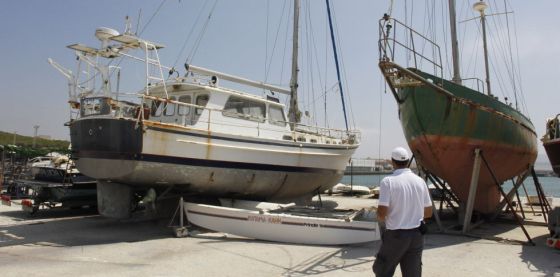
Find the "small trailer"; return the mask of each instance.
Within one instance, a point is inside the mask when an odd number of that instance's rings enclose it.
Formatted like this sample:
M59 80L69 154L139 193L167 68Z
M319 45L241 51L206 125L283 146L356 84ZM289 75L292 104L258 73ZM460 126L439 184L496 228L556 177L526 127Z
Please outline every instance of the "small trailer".
M556 207L556 208L550 211L548 219L548 228L550 233L550 237L548 238L547 239L547 244L548 246L553 248L560 249L560 207Z
M10 206L13 204L21 205L23 210L32 214L36 213L41 208L46 208L51 209L56 207L71 208L92 207L97 205L97 200L96 183L93 179L82 182L62 183L37 180L30 180L20 179L14 181L10 193L3 194L1 197L2 204ZM15 199L18 199L22 201L14 202Z

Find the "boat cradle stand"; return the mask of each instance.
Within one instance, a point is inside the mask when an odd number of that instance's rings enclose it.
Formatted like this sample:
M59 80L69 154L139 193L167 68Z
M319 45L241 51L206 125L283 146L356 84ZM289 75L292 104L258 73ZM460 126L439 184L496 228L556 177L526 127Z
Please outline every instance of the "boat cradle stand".
M495 220L506 205L513 216L516 222L522 229L527 239L527 244L531 245L535 245L525 227L523 221L517 213L511 200L516 194L518 203L520 203L518 191L519 187L523 186L523 181L530 175L532 175L535 185L541 208L545 222L547 221L546 214L551 210L550 205L547 201L537 176L532 165L522 174L518 176L511 190L506 194L497 179L491 167L485 158L480 148L474 149L473 168L469 190L469 194L466 205L462 205L453 192L446 188L445 183L433 174L422 169L425 179L431 181L442 193L442 197L439 210L441 210L444 202L453 209L453 211L458 214L464 212L464 217L462 221L462 230L458 232L452 230L453 226L447 229L442 226L439 216L439 212L432 199L432 206L434 210L434 216L437 222L440 232L444 233L471 236L477 236L469 233L471 230L485 222L483 219L473 223L471 223L479 177L481 166L484 165L491 175L503 199L498 205L495 211L489 219ZM524 219L526 217L521 204L519 206ZM459 204L459 208L453 205L453 201Z
M189 230L188 228L189 226L185 224L184 220L187 218L187 214L185 212L184 205L184 201L183 197L180 197L178 205L168 225L168 227L174 228L173 229L175 236L175 237L180 238L189 236ZM178 215L179 219L179 225L172 225Z

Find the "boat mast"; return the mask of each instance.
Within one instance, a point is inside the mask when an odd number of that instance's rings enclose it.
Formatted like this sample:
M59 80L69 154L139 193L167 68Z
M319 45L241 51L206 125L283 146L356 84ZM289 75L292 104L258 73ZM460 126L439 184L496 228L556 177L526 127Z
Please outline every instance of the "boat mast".
M456 20L456 13L455 0L449 0L449 10L451 37L452 58L453 64L453 76L452 81L457 84L462 84L462 80L460 76L459 57L459 51L457 35Z
M349 130L348 126L348 122L346 112L345 102L344 97L342 83L340 75L340 71L339 66L337 51L334 35L334 31L333 29L331 16L330 5L330 1L326 0L327 9L329 24L331 38L333 49L334 56L337 75L338 80L338 84L341 98L345 122L346 129L347 131Z
M487 5L484 1L479 1L473 5L473 8L480 13L481 23L482 27L483 41L483 45L485 64L486 78L487 92L488 96L492 96L490 84L490 79L489 64L488 57L487 44L486 27L485 10L488 6Z
M300 122L301 114L298 107L297 91L298 85L298 72L299 70L297 61L298 55L298 42L299 22L299 18L300 0L294 0L294 11L293 34L292 63L292 71L290 85L290 89L291 93L289 110L288 112L288 116L292 130L295 130L295 125Z

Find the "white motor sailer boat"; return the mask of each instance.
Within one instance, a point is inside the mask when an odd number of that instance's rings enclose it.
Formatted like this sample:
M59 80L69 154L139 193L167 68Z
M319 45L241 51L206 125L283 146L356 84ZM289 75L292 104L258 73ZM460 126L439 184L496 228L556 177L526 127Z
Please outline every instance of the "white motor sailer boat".
M101 215L117 218L128 218L139 200L151 188L160 194L172 187L186 193L237 198L281 201L297 198L310 198L313 194L327 190L336 184L342 176L347 162L360 143L358 131L328 129L298 124L300 113L297 106L297 35L294 36L294 53L291 84L289 89L250 80L186 64L187 75L181 77L164 79L163 71L178 72L160 63L158 51L164 46L136 36L127 30L122 34L110 28L97 28L95 35L103 43L99 49L79 44L68 45L76 52L78 63L77 75L49 59L50 63L69 79L70 105L78 115L68 123L71 132L72 156L80 172L98 180L98 207ZM136 101L122 101L123 95L112 90L114 79L119 83L120 69L110 64L116 58L129 58L146 64L145 87L138 92ZM274 96L263 97L219 86L219 79L291 96L289 111L286 117L285 106ZM90 76L101 76L101 88L96 92L88 82L95 79ZM93 72L83 75L83 63ZM142 57L132 56L132 51L142 51ZM295 9L299 10L299 1L295 1Z

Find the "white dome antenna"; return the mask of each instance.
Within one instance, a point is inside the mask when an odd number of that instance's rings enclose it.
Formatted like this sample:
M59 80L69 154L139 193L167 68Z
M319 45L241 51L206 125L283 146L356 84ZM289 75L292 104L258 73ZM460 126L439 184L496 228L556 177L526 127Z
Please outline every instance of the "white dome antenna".
M473 7L474 10L479 12L479 13L483 14L484 12L488 6L484 1L479 1L474 4Z
M101 49L108 47L109 38L120 35L121 34L117 31L113 29L105 27L100 27L95 30L95 35L102 43Z

